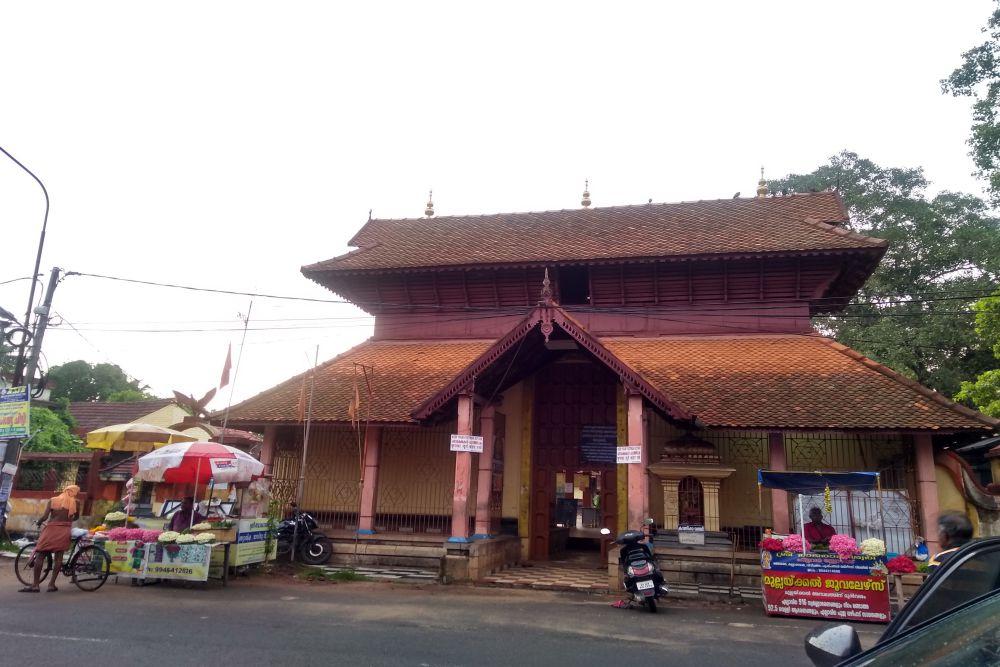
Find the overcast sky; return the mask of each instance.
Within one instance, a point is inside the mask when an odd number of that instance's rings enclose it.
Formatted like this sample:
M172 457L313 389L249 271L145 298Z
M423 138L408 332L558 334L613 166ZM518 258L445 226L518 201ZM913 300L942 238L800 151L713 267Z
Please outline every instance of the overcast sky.
M752 195L762 164L772 177L811 170L845 147L889 166L923 166L936 188L980 192L966 149L970 102L941 95L939 82L980 39L992 2L976 1L588 3L242 2L5 2L0 5L0 144L35 171L49 189L52 205L42 267L217 288L336 298L300 275L299 266L346 252L348 240L368 217L419 217L431 186L438 215L575 208L588 177L595 206ZM49 366L75 359L113 361L162 396L174 389L202 393L217 384L229 342L238 354L241 322L250 300L70 276L56 290L54 309L63 320L44 341ZM234 398L256 394L309 366L317 343L324 360L370 336L370 320L351 306L256 299ZM31 274L43 209L38 185L0 154L1 282ZM0 305L23 316L28 282L0 284ZM227 390L212 405L226 407Z

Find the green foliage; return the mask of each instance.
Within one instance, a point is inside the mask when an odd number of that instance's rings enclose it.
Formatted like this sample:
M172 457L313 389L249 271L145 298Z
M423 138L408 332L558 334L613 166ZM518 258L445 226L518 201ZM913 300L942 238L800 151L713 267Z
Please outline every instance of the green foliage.
M107 396L107 402L116 403L123 403L141 401L147 400L154 397L143 391L130 388L113 392Z
M983 372L975 381L962 382L961 389L955 396L956 400L972 405L985 414L995 417L1000 417L1000 368ZM1000 293L983 299L975 303L976 319L976 331L986 345L991 348L996 360L1000 360Z
M945 192L929 199L926 194L928 183L921 169L885 168L846 150L810 174L789 176L769 184L773 192L806 192L837 187L849 210L853 230L890 241L889 248L876 271L842 314L817 319L817 325L845 344L942 393L954 395L962 382L994 367L992 354L974 330L971 307L977 298L995 289L1000 275L1000 222L981 199L965 194Z
M65 398L71 401L110 401L123 402L149 399L156 397L144 391L148 388L135 380L131 380L118 365L103 363L94 365L82 360L77 360L53 367L48 376L55 384L52 394L53 399Z
M364 581L368 581L369 578L356 572L355 570L347 568L343 570L331 571L324 570L316 567L307 566L300 568L296 576L307 581L322 581L338 583Z
M974 381L962 382L961 389L955 396L956 400L972 404L981 412L990 416L1000 418L1000 368L984 372Z
M973 122L968 142L971 148L971 155L977 168L976 176L986 179L988 189L995 203L1000 203L1000 117L997 112L1000 107L1000 2L981 31L988 36L985 42L961 55L964 63L941 82L943 91L957 97L969 97L973 99L972 114Z
M78 452L87 451L80 438L76 437L64 421L54 412L46 408L36 407L30 407L30 425L31 437L24 450L34 452Z

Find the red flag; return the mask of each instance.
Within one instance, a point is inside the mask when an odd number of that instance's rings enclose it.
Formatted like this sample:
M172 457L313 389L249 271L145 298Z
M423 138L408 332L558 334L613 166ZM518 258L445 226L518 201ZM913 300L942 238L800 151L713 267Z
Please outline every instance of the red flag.
M228 349L219 387L220 389L228 385L230 381L230 371L232 367L231 350L231 342Z

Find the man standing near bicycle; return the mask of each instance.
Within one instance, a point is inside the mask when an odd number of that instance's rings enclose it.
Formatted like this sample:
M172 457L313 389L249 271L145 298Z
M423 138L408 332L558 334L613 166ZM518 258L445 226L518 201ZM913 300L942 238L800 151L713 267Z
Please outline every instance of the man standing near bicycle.
M47 521L35 546L33 558L34 580L32 585L21 588L19 592L36 593L40 591L40 582L46 553L53 553L54 565L50 582L46 591L57 592L56 579L62 567L63 554L70 547L72 523L78 516L78 509L76 497L80 490L78 485L67 485L59 495L52 498L47 502L45 512L37 522L38 526Z

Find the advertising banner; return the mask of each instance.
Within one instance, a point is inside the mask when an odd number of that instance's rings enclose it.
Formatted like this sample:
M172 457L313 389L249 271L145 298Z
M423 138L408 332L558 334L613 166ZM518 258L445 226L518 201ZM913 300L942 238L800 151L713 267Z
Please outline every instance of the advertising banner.
M642 464L642 451L643 447L640 445L627 445L625 446L620 446L616 448L616 460L617 464Z
M834 554L777 552L762 551L761 555L763 592L765 609L768 615L805 617L822 619L889 623L890 618L889 588L884 558L871 559L858 557L843 560Z
M131 575L137 577L141 577L144 570L146 550L144 543L133 541L105 541L102 545L111 558L110 571L113 574Z
M149 543L146 547L145 577L149 578L197 581L206 581L209 574L209 567L212 549L210 545L190 544L179 545L175 544L155 544Z
M252 519L241 519L238 524L238 530L236 544L231 548L230 565L239 566L256 563L264 562L268 531L268 518L254 518ZM267 556L268 560L275 558L276 540L272 540L272 552Z
M29 434L29 387L14 387L0 388L0 439L15 438L27 438Z

